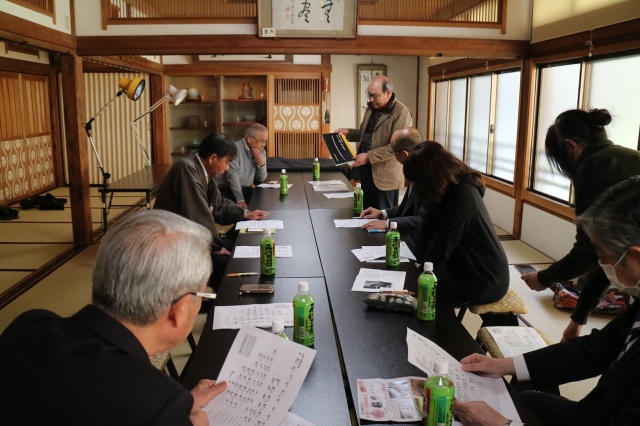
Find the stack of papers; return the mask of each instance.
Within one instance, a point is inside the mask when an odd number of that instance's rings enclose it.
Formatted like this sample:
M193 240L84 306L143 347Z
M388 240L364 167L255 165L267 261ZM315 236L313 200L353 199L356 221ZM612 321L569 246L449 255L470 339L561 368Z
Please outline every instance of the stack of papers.
M349 228L359 228L370 221L375 220L373 219L367 219L354 218L350 219L334 219L334 223L337 229L338 228L342 227Z
M236 230L241 229L261 229L265 228L278 229L284 229L283 222L282 220L251 220L247 221L241 221L237 222L235 228Z
M367 262L376 263L385 261L386 253L386 246L362 246L362 249L354 249L350 251L362 262ZM416 259L414 255L403 240L401 241L400 252L400 262L409 262L409 260L415 261Z
M313 187L314 191L319 192L344 192L348 193L352 195L352 191L349 191L349 189L345 183L339 180L331 180L327 181L308 181Z
M280 184L278 183L272 183L269 182L265 183L258 184L257 187L262 188L280 188ZM293 185L294 184L289 184L288 183L287 188L291 188Z

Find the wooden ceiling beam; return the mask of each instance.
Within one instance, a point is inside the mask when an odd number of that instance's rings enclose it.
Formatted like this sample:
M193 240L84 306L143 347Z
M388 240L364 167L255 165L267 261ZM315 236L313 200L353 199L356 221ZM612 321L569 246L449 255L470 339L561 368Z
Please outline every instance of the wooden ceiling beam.
M472 57L489 58L520 59L529 57L529 41L456 38L361 36L354 39L329 39L259 38L253 35L182 35L180 36L91 36L77 37L77 51L79 56L138 55L179 55L212 54L359 54L418 56Z
M29 21L7 13L0 12L0 39L8 40L22 45L34 47L49 51L65 53L72 53L75 48L75 38L73 35L64 33Z
M146 59L139 56L102 56L98 57L94 56L84 56L83 69L86 72L103 72L106 68L109 72L113 72L115 68L125 69L126 70L136 72L146 72L150 74L163 74L163 65Z

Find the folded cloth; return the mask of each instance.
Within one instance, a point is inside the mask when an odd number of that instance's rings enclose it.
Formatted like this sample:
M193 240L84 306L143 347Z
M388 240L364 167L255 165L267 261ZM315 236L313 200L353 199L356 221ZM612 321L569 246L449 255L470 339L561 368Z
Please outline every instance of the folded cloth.
M57 198L48 192L42 199L40 203L40 210L64 210L64 206L67 202L66 198Z
M0 206L0 220L9 220L18 219L19 212L17 210L4 206Z

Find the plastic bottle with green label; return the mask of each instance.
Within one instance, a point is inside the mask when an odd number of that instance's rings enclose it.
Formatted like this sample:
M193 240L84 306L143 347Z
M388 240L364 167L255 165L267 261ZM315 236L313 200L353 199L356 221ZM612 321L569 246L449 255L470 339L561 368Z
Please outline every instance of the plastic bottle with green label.
M423 424L425 426L451 426L453 418L453 402L455 390L453 382L447 377L449 365L447 361L437 360L435 362L434 374L425 381L425 409L426 413Z
M386 265L388 266L395 267L400 265L400 233L397 228L397 222L391 222L389 226L389 230L386 235Z
M289 340L287 335L285 334L284 329L284 321L282 320L273 320L272 323L272 334L273 334L284 339Z
M288 193L288 177L286 173L286 169L282 169L279 181L280 185L280 194L283 195L287 195Z
M363 191L361 187L361 183L356 183L356 187L354 190L353 196L354 216L359 216L363 209Z
M270 229L265 229L263 237L260 243L260 264L261 274L270 276L275 275L276 271L276 247L275 242L271 234Z
M298 283L298 292L293 301L294 329L293 338L294 342L310 347L314 346L314 301L308 290L308 283L303 281Z
M435 319L436 312L436 308L435 304L436 300L436 295L437 279L433 272L433 264L430 262L424 262L424 271L418 278L418 303L416 313L418 319L427 321Z
M313 181L319 181L320 179L320 164L318 158L314 158L313 165Z

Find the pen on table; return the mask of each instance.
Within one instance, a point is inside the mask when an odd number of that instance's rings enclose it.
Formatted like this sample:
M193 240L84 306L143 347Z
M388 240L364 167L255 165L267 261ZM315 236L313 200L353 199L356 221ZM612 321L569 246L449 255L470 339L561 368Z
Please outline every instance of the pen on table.
M380 292L382 293L389 294L407 294L412 295L415 293L410 291L404 290L384 290Z
M388 232L386 230L374 229L368 229L368 232L371 233L384 233Z
M250 276L254 276L261 275L257 272L243 272L241 273L230 273L226 275L229 277L233 277Z

